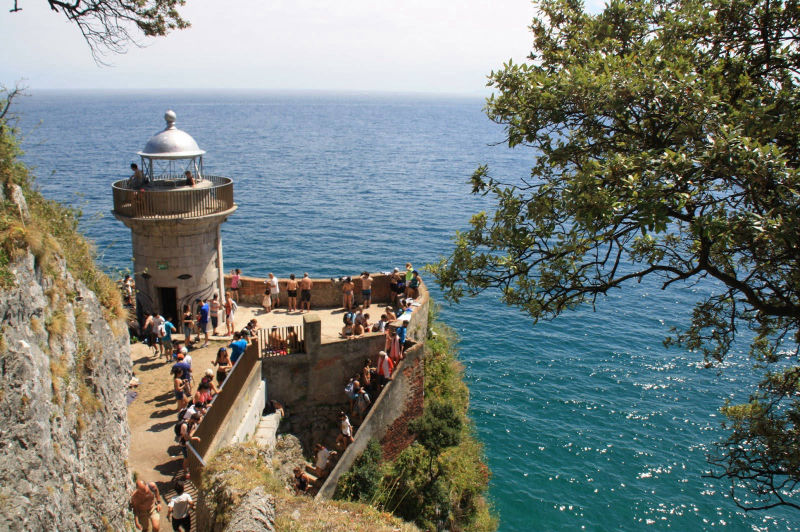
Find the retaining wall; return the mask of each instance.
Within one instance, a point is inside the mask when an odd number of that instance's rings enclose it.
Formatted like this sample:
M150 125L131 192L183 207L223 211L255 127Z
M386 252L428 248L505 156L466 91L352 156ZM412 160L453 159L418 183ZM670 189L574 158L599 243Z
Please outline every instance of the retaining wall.
M370 439L374 438L380 441L384 460L392 460L404 449L413 442L414 437L408 430L408 422L422 415L424 388L424 344L418 344L407 350L405 359L398 365L391 380L385 387L356 433L354 441L343 454L316 496L317 500L333 497L339 477L350 469L354 461L365 449Z

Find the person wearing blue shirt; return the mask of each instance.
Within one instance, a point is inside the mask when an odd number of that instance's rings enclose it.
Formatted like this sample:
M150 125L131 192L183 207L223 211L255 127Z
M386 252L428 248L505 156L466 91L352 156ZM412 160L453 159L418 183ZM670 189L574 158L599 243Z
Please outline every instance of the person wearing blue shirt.
M240 333L234 333L234 340L228 345L231 350L230 359L234 365L244 352L248 344L247 340L241 337Z
M209 305L207 301L198 299L196 302L201 304L198 311L198 329L203 332L204 336L204 344L200 347L207 347L209 344L208 327L208 323L209 319L210 309ZM199 342L199 335L198 340Z
M397 333L401 349L403 351L406 338L407 329L409 322L408 320L403 320L402 326L397 328Z
M173 332L177 332L177 329L171 322L172 317L168 317L163 325L164 335L161 339L162 344L164 351L164 355L168 363L172 355L173 347L173 342L171 336Z

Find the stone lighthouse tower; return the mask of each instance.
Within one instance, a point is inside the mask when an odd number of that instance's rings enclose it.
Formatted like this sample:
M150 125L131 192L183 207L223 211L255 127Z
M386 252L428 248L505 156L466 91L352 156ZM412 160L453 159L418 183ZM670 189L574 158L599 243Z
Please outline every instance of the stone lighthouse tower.
M233 199L233 183L230 178L205 175L203 165L203 152L192 137L175 126L176 115L172 110L165 113L166 128L152 137L139 154L141 170L129 179L116 182L112 184L115 217L131 229L136 289L137 312L140 319L144 313L155 311L178 320L184 304L194 309L193 302L199 298L211 298L216 292L223 301L224 289L224 272L220 226L237 208Z

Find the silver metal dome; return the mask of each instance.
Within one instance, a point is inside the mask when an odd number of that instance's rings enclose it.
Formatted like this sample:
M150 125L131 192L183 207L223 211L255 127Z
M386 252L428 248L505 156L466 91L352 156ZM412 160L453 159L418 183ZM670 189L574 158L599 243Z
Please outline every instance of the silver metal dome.
M201 156L207 152L201 150L195 140L187 133L175 127L176 114L172 110L168 110L164 116L167 126L164 130L150 138L145 147L138 155L144 158L157 159L186 159Z

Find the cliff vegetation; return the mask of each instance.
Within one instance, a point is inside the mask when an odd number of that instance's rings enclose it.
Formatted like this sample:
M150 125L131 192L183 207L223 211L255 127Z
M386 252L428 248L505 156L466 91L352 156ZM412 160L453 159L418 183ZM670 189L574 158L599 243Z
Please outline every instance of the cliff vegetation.
M46 199L35 189L32 176L18 158L20 153L14 131L6 117L7 104L0 100L0 189L0 353L0 497L5 509L0 516L0 530L123 530L126 524L128 434L125 395L130 374L130 354L126 331L120 318L123 311L116 286L95 265L92 247L77 230L79 212Z

